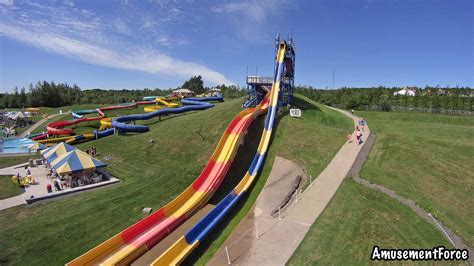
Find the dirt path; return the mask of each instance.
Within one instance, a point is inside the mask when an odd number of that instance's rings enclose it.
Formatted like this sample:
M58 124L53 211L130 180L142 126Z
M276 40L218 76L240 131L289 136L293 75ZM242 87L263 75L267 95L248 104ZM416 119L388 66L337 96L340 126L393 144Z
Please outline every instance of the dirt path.
M397 194L393 191L381 185L373 184L366 180L360 177L360 171L368 156L375 142L375 135L371 134L368 138L364 146L358 156L350 172L351 175L354 181L367 187L381 192L396 200L402 204L407 206L413 210L417 215L433 225L437 229L458 249L468 249L470 254L469 263L474 266L474 256L471 248L466 245L460 237L433 217L430 213L423 209L412 200L408 199Z
M244 218L232 233L229 239L235 239L233 243L228 240L210 261L208 265L221 265L227 263L227 251L231 263L246 265L284 265L288 260L301 242L311 226L325 208L350 170L365 142L359 145L354 141L343 145L333 159L309 187L302 193L295 197L287 208L281 212L280 218L266 215L258 215L255 211L247 216L257 216L250 220ZM265 206L258 201L271 193L271 186L262 191L254 206ZM266 213L271 212L275 205L263 209L254 207L254 211L260 209L260 213ZM336 109L353 119L355 124L358 118L344 111ZM370 135L370 131L366 126L363 139ZM274 199L275 204L279 203L280 199ZM244 233L240 228L245 228ZM351 138L355 139L355 133ZM272 181L267 180L267 184Z

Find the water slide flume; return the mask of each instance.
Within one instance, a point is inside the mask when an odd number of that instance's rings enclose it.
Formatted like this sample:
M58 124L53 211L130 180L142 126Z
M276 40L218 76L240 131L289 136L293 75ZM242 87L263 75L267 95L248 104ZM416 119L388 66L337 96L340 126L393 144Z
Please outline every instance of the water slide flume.
M144 109L145 112L152 112L163 108L161 107L164 106L167 108L177 108L179 105L176 103L170 102L164 99L157 97L156 96L155 100L158 105L145 106ZM144 99L148 98L149 97L145 97Z
M277 60L277 65L275 70L274 79L272 87L269 106L264 128L257 151L251 164L245 175L235 188L205 216L195 225L159 257L151 265L174 265L178 264L188 256L192 250L194 250L204 238L229 211L242 197L251 185L262 166L270 141L277 110L277 104L280 87L280 82L283 69L283 63L285 52L286 43L282 42L278 45Z
M104 111L107 111L121 109L135 108L139 105L154 104L154 101L143 101L129 104L113 106L99 108L94 110L83 110L77 111L72 114L76 119L69 121L60 121L49 123L47 126L47 133L36 136L31 139L35 141L44 139L49 136L58 135L69 135L73 134L73 129L67 127L81 123L86 122L102 120L105 116ZM85 114L91 114L93 113L97 113L100 115L96 117L84 117ZM57 140L46 140L42 143L49 142L56 142Z
M67 265L83 265L102 264L106 265L123 264L130 264L154 246L208 202L225 177L238 149L239 144L244 135L247 128L257 116L266 112L269 100L269 94L257 107L243 110L236 115L227 127L207 164L195 181L183 192L170 202L155 212L72 261ZM131 116L120 121L114 121L118 127L135 132L143 132L145 126L127 125L136 127L124 127L123 122L139 118L151 117L178 110L186 111L199 110L205 105L197 105L196 99L184 99L182 104L193 104L178 108L158 110L153 113L146 114L141 117ZM206 98L196 98L202 100Z
M118 124L118 130L122 132L148 132L148 126L127 125L126 122L134 121L139 120L144 120L159 116L181 113L188 111L198 110L202 110L207 109L214 106L213 104L207 103L204 101L223 101L222 96L215 96L217 97L196 98L194 99L190 98L181 100L183 107L173 108L173 111L166 111L169 109L160 109L147 114L141 114L125 116L126 117L113 118L109 121L106 119L101 120L101 128L103 129L108 127L109 128L104 130L94 131L93 133L97 139L114 134L115 130L113 127ZM118 120L120 120L113 125L112 126L112 122ZM193 107L189 106L183 106L191 104L196 106ZM144 101L145 100L150 97L144 97ZM168 106L172 107L175 105L170 105Z
M121 132L146 132L150 129L146 126L140 125L126 124L126 122L141 120L147 120L159 116L182 113L187 111L200 110L204 110L213 107L214 105L205 101L223 101L223 96L215 96L217 97L193 98L188 98L181 101L183 105L182 107L177 107L179 104L166 102L168 108L159 109L155 111L145 114L141 114L131 115L114 118L104 118L100 120L101 127L96 131L87 134L70 137L66 142L69 144L73 144L81 141L93 139L97 139L114 134L115 128ZM135 103L138 104L149 104L149 101ZM145 101L148 97L144 97Z
M66 141L69 144L73 144L81 141L95 139L113 134L113 131L105 131L113 126L111 124L112 118L105 117L104 111L109 111L119 109L126 109L135 108L140 105L151 105L144 107L145 111L154 111L162 108L156 103L163 105L167 108L175 108L179 106L177 103L171 103L156 96L148 96L143 98L143 101L122 104L120 105L105 107L94 109L85 109L72 112L72 116L76 119L71 121L61 121L48 124L47 129L47 133L34 135L32 139L41 143L54 143ZM64 128L69 126L84 122L96 121L100 119L99 135L95 132L83 134L84 135L71 136L73 133L73 129ZM99 117L84 117L84 115L90 114L94 114L98 113ZM62 135L67 137L61 137L46 139L47 137L54 135L58 136ZM149 107L152 109L147 109Z
M141 120L147 120L159 116L167 115L172 114L177 114L190 111L204 110L215 106L207 101L223 101L222 96L216 96L214 97L192 98L186 98L180 101L184 105L176 108L171 108L161 109L148 113L131 115L119 117L112 120L112 126L118 130L124 132L146 132L149 130L148 126L141 125L127 124L126 122Z

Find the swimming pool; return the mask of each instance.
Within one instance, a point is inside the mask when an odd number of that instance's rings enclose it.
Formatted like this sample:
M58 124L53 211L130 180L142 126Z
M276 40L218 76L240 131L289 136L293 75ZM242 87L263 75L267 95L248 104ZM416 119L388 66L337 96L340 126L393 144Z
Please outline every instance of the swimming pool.
M0 154L4 154L23 153L29 153L28 145L32 144L36 143L35 142L29 139L23 138L8 138L4 139L0 139ZM31 152L36 152L36 150L31 150Z

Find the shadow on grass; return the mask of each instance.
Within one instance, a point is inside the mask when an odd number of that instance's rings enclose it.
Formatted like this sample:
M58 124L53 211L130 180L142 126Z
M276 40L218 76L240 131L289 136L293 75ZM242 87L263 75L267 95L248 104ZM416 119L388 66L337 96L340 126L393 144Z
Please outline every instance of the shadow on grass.
M248 129L248 133L246 137L244 146L240 147L225 179L217 191L208 203L212 204L216 204L226 196L240 181L247 171L258 147L258 146L263 129L266 115L256 119ZM226 228L235 216L242 208L248 199L250 193L260 177L262 169L267 157L266 155L264 161L260 170L254 181L240 201L239 200L224 217L217 224L192 253L185 259L181 265L194 265L210 246L220 235L222 231ZM275 132L282 117L288 114L288 111L284 111L276 118L273 130ZM273 142L274 134L272 134L269 145Z
M209 204L217 205L240 181L247 171L249 166L252 161L259 144L260 136L263 130L264 126L265 116L263 115L256 118L249 127L247 135L245 137L243 146L238 147L238 150L226 176L222 182L218 189L213 196L209 201Z

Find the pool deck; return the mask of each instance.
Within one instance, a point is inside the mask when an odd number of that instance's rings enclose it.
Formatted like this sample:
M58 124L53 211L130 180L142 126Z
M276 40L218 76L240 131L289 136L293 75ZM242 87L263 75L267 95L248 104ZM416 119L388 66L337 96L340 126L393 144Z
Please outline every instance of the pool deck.
M33 177L35 177L37 184L25 187L25 191L23 194L6 199L0 200L0 210L5 209L24 204L26 204L26 198L30 198L32 196L38 196L47 193L46 186L48 183L52 183L52 180L46 178L46 176L49 172L49 168L47 168L42 165L41 166L31 167L29 168L31 172ZM26 171L23 167L15 169L15 168L26 164L24 163L17 165L0 169L0 175L10 175L12 176L18 173L22 176L26 176Z
M50 170L43 165L33 167L29 167L32 175L35 178L36 184L25 187L25 192L20 195L1 200L0 201L0 211L6 209L20 205L33 203L37 201L61 196L82 191L96 188L119 182L119 180L115 178L110 178L110 180L98 183L70 189L66 189L59 191L55 191L51 193L48 193L46 188L47 184L51 184L53 187L53 180L46 177ZM19 172L21 176L26 176L26 169L23 167L26 163L0 169L0 175L15 175Z

